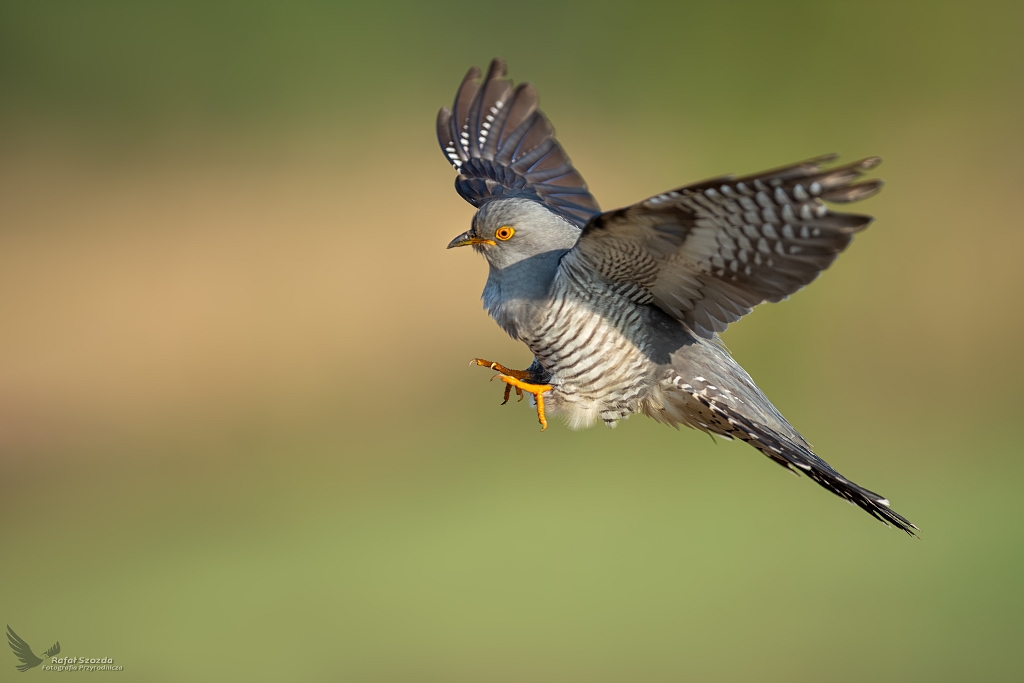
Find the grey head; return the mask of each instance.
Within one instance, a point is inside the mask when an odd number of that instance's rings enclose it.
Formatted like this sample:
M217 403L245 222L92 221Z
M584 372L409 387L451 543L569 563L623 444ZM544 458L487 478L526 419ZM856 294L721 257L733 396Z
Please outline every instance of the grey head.
M575 245L581 232L574 224L536 201L520 198L493 200L485 203L473 218L472 228L454 239L447 247L471 246L485 257L491 269L483 293L484 306L496 321L514 338L520 338L520 331L529 328L538 310L538 305L549 299L552 284L562 256Z
M528 262L557 261L564 253L575 245L581 232L577 226L538 202L522 198L492 200L485 203L473 217L471 229L455 238L449 243L448 248L471 246L485 257L493 270L504 270Z

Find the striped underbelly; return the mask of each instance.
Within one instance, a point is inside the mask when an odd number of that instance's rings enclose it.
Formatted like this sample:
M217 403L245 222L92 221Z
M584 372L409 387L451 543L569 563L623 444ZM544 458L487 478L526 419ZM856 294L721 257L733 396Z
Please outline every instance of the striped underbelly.
M600 419L610 425L638 410L654 366L642 350L642 325L637 307L621 307L622 313L603 313L586 306L575 305L569 313L555 302L534 336L523 339L541 364L551 375L550 383L554 388L545 398L553 413L561 413L573 428L585 427Z

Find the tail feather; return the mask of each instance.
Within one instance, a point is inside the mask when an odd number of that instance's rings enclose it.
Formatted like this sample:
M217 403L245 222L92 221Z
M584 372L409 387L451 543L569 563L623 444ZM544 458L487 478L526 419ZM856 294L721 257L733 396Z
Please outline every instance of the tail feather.
M890 508L886 498L855 483L846 478L806 447L783 437L748 420L742 415L732 414L705 399L705 404L712 412L716 412L726 419L733 428L729 435L748 443L778 464L795 472L802 472L822 487L856 505L884 523L894 526L913 536L918 527Z
M702 378L696 378L701 385L698 389L678 376L673 382L673 388L685 393L687 406L673 406L669 403L651 417L670 423L682 423L723 437L738 439L749 444L778 464L796 473L803 473L824 488L864 510L883 523L900 529L915 537L918 527L890 508L888 499L847 479L812 451L805 441L784 434L748 417L739 409L742 399L727 390L720 390ZM678 417L681 411L691 414L682 419Z

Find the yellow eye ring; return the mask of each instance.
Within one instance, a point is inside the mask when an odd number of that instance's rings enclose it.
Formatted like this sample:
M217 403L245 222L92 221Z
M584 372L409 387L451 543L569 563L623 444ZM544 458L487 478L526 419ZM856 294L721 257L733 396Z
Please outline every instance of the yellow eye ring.
M507 241L514 235L515 231L511 226L501 226L495 233L496 239L503 241Z

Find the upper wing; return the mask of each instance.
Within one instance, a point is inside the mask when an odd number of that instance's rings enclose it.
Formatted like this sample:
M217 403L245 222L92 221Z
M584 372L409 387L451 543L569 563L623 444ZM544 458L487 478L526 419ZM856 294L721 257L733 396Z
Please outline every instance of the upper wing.
M42 659L36 656L31 650L30 646L7 625L7 637L10 645L15 655L23 664L15 666L19 671L23 672L41 663Z
M446 106L439 111L437 122L438 139L446 156L459 173L455 186L460 195L476 207L497 197L519 196L537 200L581 227L599 211L598 204L588 191L586 184L554 137L554 129L542 112L536 109L537 95L532 85L525 83L513 88L502 59L494 58L481 84L479 69L474 66L467 73L457 93L451 111Z
M593 268L620 286L618 290L643 303L653 303L707 339L764 301L780 301L810 282L848 246L855 233L867 227L873 219L864 215L833 213L823 202L852 202L874 195L882 186L880 179L854 183L861 175L881 163L877 156L827 170L821 166L836 157L831 155L738 179L726 177L706 181L661 194L629 207L597 215L587 223L576 246L562 259L565 267Z

